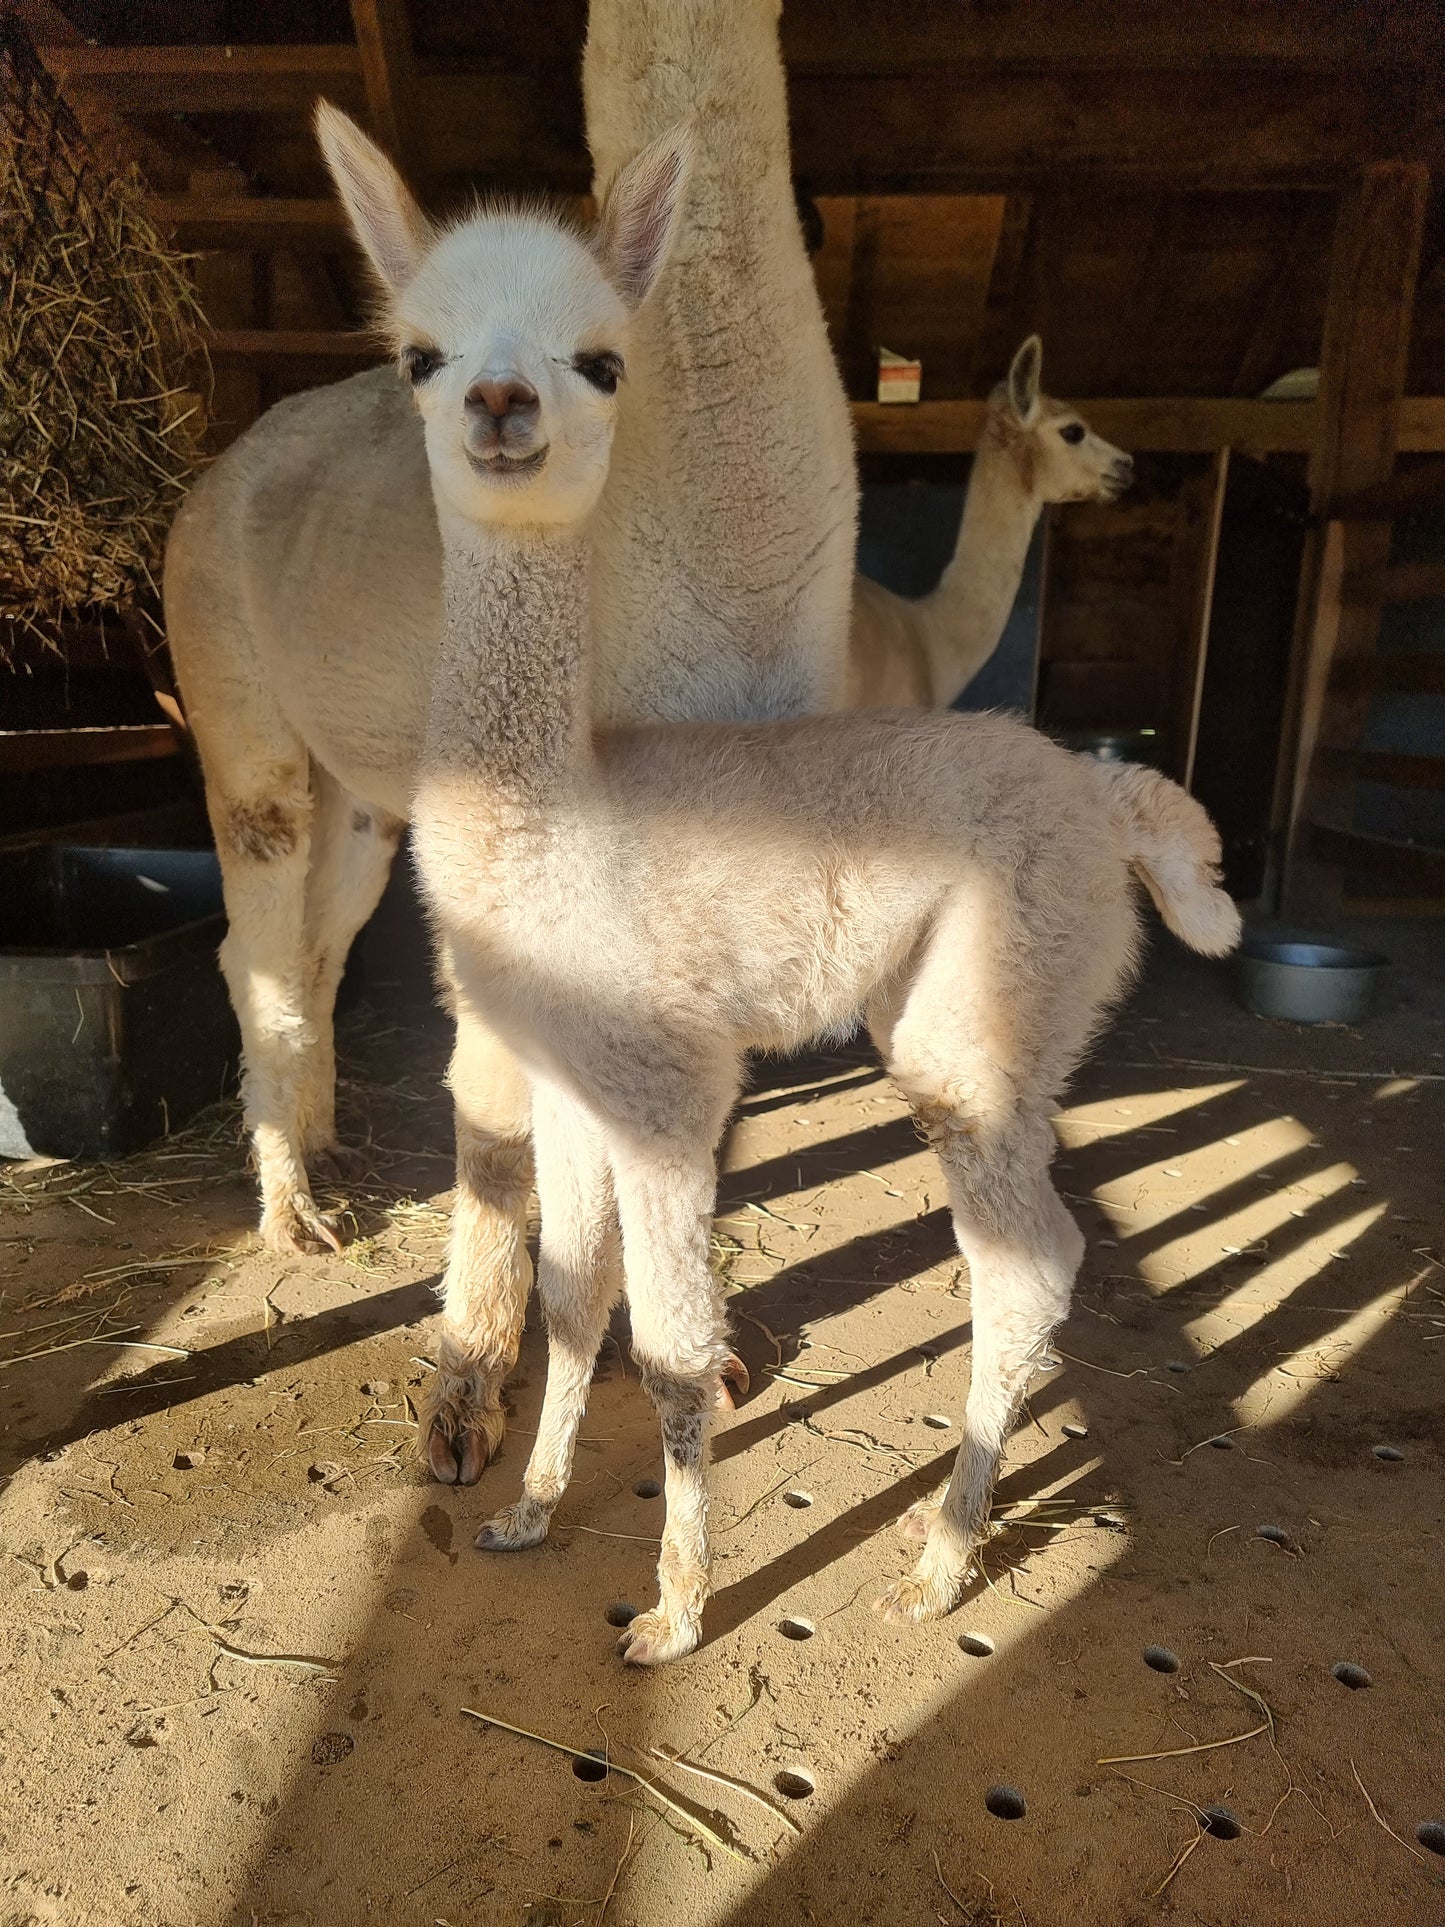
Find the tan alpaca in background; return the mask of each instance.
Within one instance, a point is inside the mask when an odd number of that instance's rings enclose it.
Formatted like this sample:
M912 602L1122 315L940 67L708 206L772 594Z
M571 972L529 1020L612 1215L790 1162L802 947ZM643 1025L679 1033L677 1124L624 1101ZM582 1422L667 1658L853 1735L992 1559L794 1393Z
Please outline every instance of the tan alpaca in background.
M542 1225L539 1285L551 1337L548 1386L521 1499L489 1522L477 1543L501 1551L537 1544L567 1483L591 1371L619 1285L612 1261L619 1224L635 1357L662 1423L667 1505L656 1609L632 1621L620 1645L630 1663L657 1664L695 1647L709 1582L704 1437L728 1337L708 1250L717 1145L751 1048L792 1049L866 1011L874 1039L939 1154L972 1287L972 1378L956 1469L913 1574L886 1589L879 1608L901 1622L933 1617L956 1602L983 1534L1000 1453L1029 1379L1067 1306L1084 1241L1050 1183L1051 1114L1102 1013L1126 982L1138 940L1130 872L1141 877L1176 935L1210 955L1233 947L1240 920L1215 880L1219 841L1200 806L1153 771L1093 764L1009 719L888 710L766 725L636 727L595 735L590 718L592 540L635 329L673 233L689 147L684 132L658 140L615 178L594 246L533 214L482 214L438 239L424 234L404 185L384 157L342 115L322 110L320 137L358 234L389 286L388 325L424 422L443 550L444 626L412 820L424 886L463 1011L474 1011L513 1048L531 1083ZM484 347L489 418L483 435L446 368L458 339Z
M946 706L957 698L996 651L1015 601L1035 528L1046 506L1084 500L1113 501L1133 480L1133 458L1094 433L1076 410L1041 393L1042 344L1035 334L1020 345L1004 382L991 395L970 474L955 552L935 589L920 598L903 598L861 574L855 579L848 661L847 698L850 708L913 703Z
M222 959L243 1034L247 1117L260 1173L263 1237L275 1249L336 1247L340 1230L313 1203L307 1171L335 1158L332 1006L350 943L378 900L408 812L442 620L440 549L423 439L405 387L389 367L278 404L207 473L180 512L164 574L168 633L205 774L230 923ZM851 427L796 215L775 0L592 0L584 74L589 133L599 186L633 153L685 114L695 126L692 214L630 349L631 409L596 522L594 707L601 719L776 716L827 708L841 701L857 515ZM532 1274L524 1237L532 1168L525 1082L490 1032L463 1006L450 1080L457 1104L458 1188L436 1372L429 1383L422 1442L438 1478L476 1480L504 1430L500 1384L514 1361ZM457 402L486 359L460 326L448 344ZM416 212L414 242L431 232Z

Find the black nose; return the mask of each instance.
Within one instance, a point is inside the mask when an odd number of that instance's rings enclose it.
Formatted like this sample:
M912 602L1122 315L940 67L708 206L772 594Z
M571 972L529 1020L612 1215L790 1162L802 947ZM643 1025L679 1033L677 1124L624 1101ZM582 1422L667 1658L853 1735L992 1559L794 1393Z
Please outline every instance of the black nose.
M518 376L480 376L467 389L464 402L468 416L485 417L499 423L509 419L527 421L535 417L538 409L538 395L531 385Z

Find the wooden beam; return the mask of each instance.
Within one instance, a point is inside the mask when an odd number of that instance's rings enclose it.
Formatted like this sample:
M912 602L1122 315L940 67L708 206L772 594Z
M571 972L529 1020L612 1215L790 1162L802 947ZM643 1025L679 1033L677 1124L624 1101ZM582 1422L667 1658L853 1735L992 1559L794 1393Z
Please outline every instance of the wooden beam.
M213 363L241 362L254 367L278 366L297 361L329 363L348 373L368 364L379 364L389 359L380 345L363 334L348 331L241 329L216 329L206 339Z
M1342 585L1342 592L1346 602L1376 606L1435 598L1445 596L1445 562L1425 561L1360 568L1347 572Z
M39 51L69 98L97 103L117 114L305 113L320 94L354 110L362 104L361 58L356 47L338 45L250 46L106 46L52 44Z
M1323 341L1316 443L1308 466L1312 505L1320 513L1331 500L1388 484L1400 438L1403 390L1429 180L1428 170L1410 162L1388 162L1369 168L1341 203L1333 246ZM1354 782L1314 766L1314 752L1322 742L1344 750L1359 746L1371 700L1367 689L1350 690L1342 677L1347 665L1373 655L1379 624L1379 606L1346 600L1344 586L1351 574L1388 565L1391 530L1381 521L1331 522L1306 542L1288 703L1274 815L1286 843L1281 904L1287 915L1318 918L1339 910L1344 874L1312 832L1320 825L1351 832Z
M1437 792L1445 791L1445 755L1431 756L1359 749L1345 750L1323 745L1316 753L1316 766L1337 779L1379 783L1406 789Z
M1330 690L1343 697L1367 699L1374 694L1445 695L1445 654L1432 650L1371 651L1339 655L1333 664L1329 680ZM1337 742L1332 747L1344 747Z
M351 10L371 130L375 138L387 149L399 168L415 182L422 158L417 141L416 80L410 30L404 0L351 0Z
M14 775L68 767L106 765L169 757L179 753L178 735L169 723L0 731L0 773Z
M1279 65L1318 71L1426 64L1440 50L1442 9L1428 0L1373 0L1369 8L1342 6L1335 0L1295 0L1287 7L1264 7L1247 0L1210 0L1209 6L1181 7L1176 0L1112 0L1107 8L1082 7L1074 0L1027 0L1026 4L959 5L958 0L912 0L906 9L890 9L886 31L880 31L877 0L788 0L782 23L783 48L791 72L922 72L968 65L1116 70L1134 64L1194 71L1233 66Z
M1223 398L1187 398L1093 399L1078 404L1087 421L1100 435L1134 452L1212 453L1225 446L1255 453L1307 453L1315 437L1316 407L1310 402L1264 402ZM987 404L981 400L923 403L913 406L867 403L853 405L860 449L869 452L964 454L976 446ZM1435 402L1430 428L1445 441L1445 402Z
M312 253L347 253L355 246L339 202L328 199L263 199L237 195L211 196L194 194L152 195L147 208L156 224L172 233L178 246L193 251L288 251Z
M1440 895L1445 892L1445 849L1406 843L1331 826L1308 825L1304 837L1310 858L1331 870L1368 872L1371 896L1394 893Z
M1445 165L1445 127L1415 65L1377 67L1365 87L1353 67L1328 65L1308 74L1277 62L1234 66L1217 61L1197 68L1129 67L1113 38L1113 59L1071 71L1041 58L1002 74L992 63L963 57L941 70L878 73L804 66L794 72L790 91L795 168L816 193L1010 193L1066 175L1074 186L1094 181L1171 188L1341 187L1367 162L1393 155ZM73 97L97 99L114 114L304 113L321 93L354 111L365 104L368 78L383 115L405 110L400 68L366 71L360 46L94 46L53 44L44 56ZM589 173L578 100L556 59L544 67L417 75L414 112L420 164L439 175L492 174L537 186L586 190ZM882 36L866 37L871 59Z

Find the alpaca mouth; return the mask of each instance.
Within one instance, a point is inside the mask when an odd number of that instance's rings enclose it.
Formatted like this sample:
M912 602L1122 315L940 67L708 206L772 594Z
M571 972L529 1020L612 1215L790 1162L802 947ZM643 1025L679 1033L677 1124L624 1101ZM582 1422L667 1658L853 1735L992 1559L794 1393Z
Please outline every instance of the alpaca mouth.
M549 451L549 444L545 444L526 455L512 455L501 449L484 458L466 450L466 458L474 473L491 481L501 480L507 482L523 479L536 473L545 464Z

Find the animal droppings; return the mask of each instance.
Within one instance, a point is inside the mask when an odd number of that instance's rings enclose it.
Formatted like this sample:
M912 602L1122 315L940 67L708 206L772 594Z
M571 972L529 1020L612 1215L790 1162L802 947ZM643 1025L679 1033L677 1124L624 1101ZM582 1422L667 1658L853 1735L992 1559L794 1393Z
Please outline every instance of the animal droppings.
M783 1494L783 1503L793 1509L804 1509L812 1505L813 1501L811 1494L801 1490L790 1490Z
M1183 1361L1174 1360L1166 1363L1165 1370L1175 1374L1186 1374L1193 1369L1191 1364Z
M574 1756L572 1771L575 1777L587 1783L597 1783L607 1778L609 1770L605 1757L595 1754L589 1753Z
M785 1797L791 1799L804 1799L812 1795L815 1790L815 1783L811 1775L799 1770L784 1770L775 1775L773 1782L775 1789Z
M803 1641L812 1637L816 1629L813 1622L801 1617L789 1616L779 1621L778 1630L785 1638L796 1641Z
M1415 1831L1416 1840L1429 1851L1438 1855L1445 1855L1445 1823L1434 1821L1420 1822Z
M1149 1645L1142 1650L1142 1657L1146 1666L1159 1673L1170 1674L1178 1672L1180 1668L1180 1662L1176 1654L1170 1649L1156 1645Z
M1089 1435L1087 1425L1076 1422L1067 1422L1061 1428L1064 1437L1076 1440L1086 1439Z
M977 1658L992 1656L995 1650L994 1642L985 1635L967 1632L959 1636L958 1644L964 1653Z
M1373 1683L1372 1678L1366 1669L1354 1663L1338 1661L1331 1668L1332 1677L1351 1690L1358 1690L1371 1687Z
M1238 1840L1243 1830L1242 1824L1234 1813L1224 1805L1207 1808L1202 1817L1203 1830L1215 1838L1225 1840Z
M630 1603L619 1601L611 1604L606 1608L604 1618L609 1625L620 1628L628 1626L637 1616L639 1610Z
M940 1430L952 1428L952 1420L943 1414L924 1414L921 1422L927 1427Z
M996 1784L985 1792L984 1803L987 1811L995 1817L1004 1820L1018 1820L1024 1817L1027 1811L1027 1803L1020 1789L1006 1784Z
M321 1735L311 1744L310 1755L313 1764L324 1767L337 1764L354 1752L355 1741L346 1733L333 1731Z
M1377 1444L1371 1448L1372 1454L1379 1461L1390 1463L1402 1462L1405 1456L1403 1452L1394 1446L1386 1444Z
M1255 1536L1270 1543L1284 1547L1290 1544L1289 1534L1282 1528L1276 1525L1268 1524L1263 1524L1256 1527Z
M635 1482L631 1489L634 1495L643 1499L654 1499L662 1495L663 1488L660 1482L654 1479L644 1478Z
M1206 1442L1212 1448L1226 1451L1234 1449L1234 1440L1225 1434L1211 1436Z

